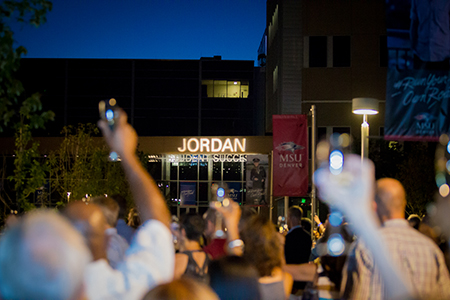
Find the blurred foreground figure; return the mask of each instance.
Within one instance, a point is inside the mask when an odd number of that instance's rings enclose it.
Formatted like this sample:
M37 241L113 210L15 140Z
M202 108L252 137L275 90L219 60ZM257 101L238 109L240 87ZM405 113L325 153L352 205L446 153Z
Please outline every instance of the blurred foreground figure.
M163 284L156 287L149 291L142 300L219 300L216 294L212 291L210 287L197 281L193 279L186 278L182 278L173 281L169 283Z
M375 201L377 214L382 224L380 231L383 241L394 263L398 267L411 290L421 299L450 299L450 281L443 254L433 241L415 230L405 219L406 195L403 187L399 181L389 178L384 178L377 181L377 188ZM348 262L349 266L354 266L357 277L347 274L349 278L356 278L351 299L385 299L383 292L383 283L380 279L379 271L374 264L371 253L365 248L364 243L359 243L354 251L353 261Z
M9 229L5 233L0 242L0 294L3 299L63 299L72 300L85 299L83 284L83 279L85 267L91 260L91 255L81 235L71 226L69 222L55 212L44 210L32 212L22 217Z
M221 300L259 300L261 299L258 280L259 276L257 270L248 262L244 258L236 256L227 256L220 259L212 261L209 268L210 285L217 294Z
M382 281L384 285L383 299L415 299L405 274L409 270L401 270L392 258L378 228L379 221L373 209L373 203L375 196L375 172L373 163L367 159L361 161L361 157L356 155L349 155L345 157L343 169L338 172L331 173L328 165L321 166L314 174L314 179L317 185L321 199L330 205L331 209L339 210L345 216L356 235L363 241L366 248L370 251L377 270L377 277L371 277L375 280ZM411 270L415 270L417 266L411 265ZM372 292L379 296L382 293L374 291Z

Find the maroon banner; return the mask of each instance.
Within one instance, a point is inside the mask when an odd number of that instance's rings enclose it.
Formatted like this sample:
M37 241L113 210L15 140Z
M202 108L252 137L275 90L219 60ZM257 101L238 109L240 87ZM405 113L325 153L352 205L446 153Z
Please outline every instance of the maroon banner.
M307 129L308 127L306 115L273 115L273 196L303 196L307 195L308 187L308 142Z

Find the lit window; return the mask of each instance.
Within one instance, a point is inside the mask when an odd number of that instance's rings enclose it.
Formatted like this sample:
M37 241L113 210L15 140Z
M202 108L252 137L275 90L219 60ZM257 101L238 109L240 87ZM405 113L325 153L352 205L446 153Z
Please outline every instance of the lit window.
M249 90L249 86L248 81L244 81L232 80L229 81L225 80L203 80L202 83L203 88L202 89L203 96L205 96L208 98L248 98Z

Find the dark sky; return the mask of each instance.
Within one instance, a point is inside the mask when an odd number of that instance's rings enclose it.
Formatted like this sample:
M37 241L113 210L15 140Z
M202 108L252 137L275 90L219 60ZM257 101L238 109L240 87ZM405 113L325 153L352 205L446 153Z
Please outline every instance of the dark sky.
M26 47L29 53L24 57L41 58L136 58L159 59L196 59L218 55L225 59L256 60L257 50L265 28L265 16L266 0L53 0L53 10L47 15L47 23L38 28L28 25L14 26L16 43Z

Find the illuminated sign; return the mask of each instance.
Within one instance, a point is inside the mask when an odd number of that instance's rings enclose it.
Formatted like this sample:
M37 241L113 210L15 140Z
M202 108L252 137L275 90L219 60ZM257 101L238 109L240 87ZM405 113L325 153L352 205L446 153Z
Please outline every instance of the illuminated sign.
M224 152L228 151L232 153L241 152L246 152L246 139L234 138L233 143L230 138L226 138L223 142L220 138L188 138L190 139L183 138L183 143L182 147L177 148L179 152L202 153L215 153Z
M168 155L169 162L175 163L182 162L208 162L209 158L214 162L247 162L247 155L243 154L216 154L210 155L202 154L204 155L186 154L181 154L179 155Z

